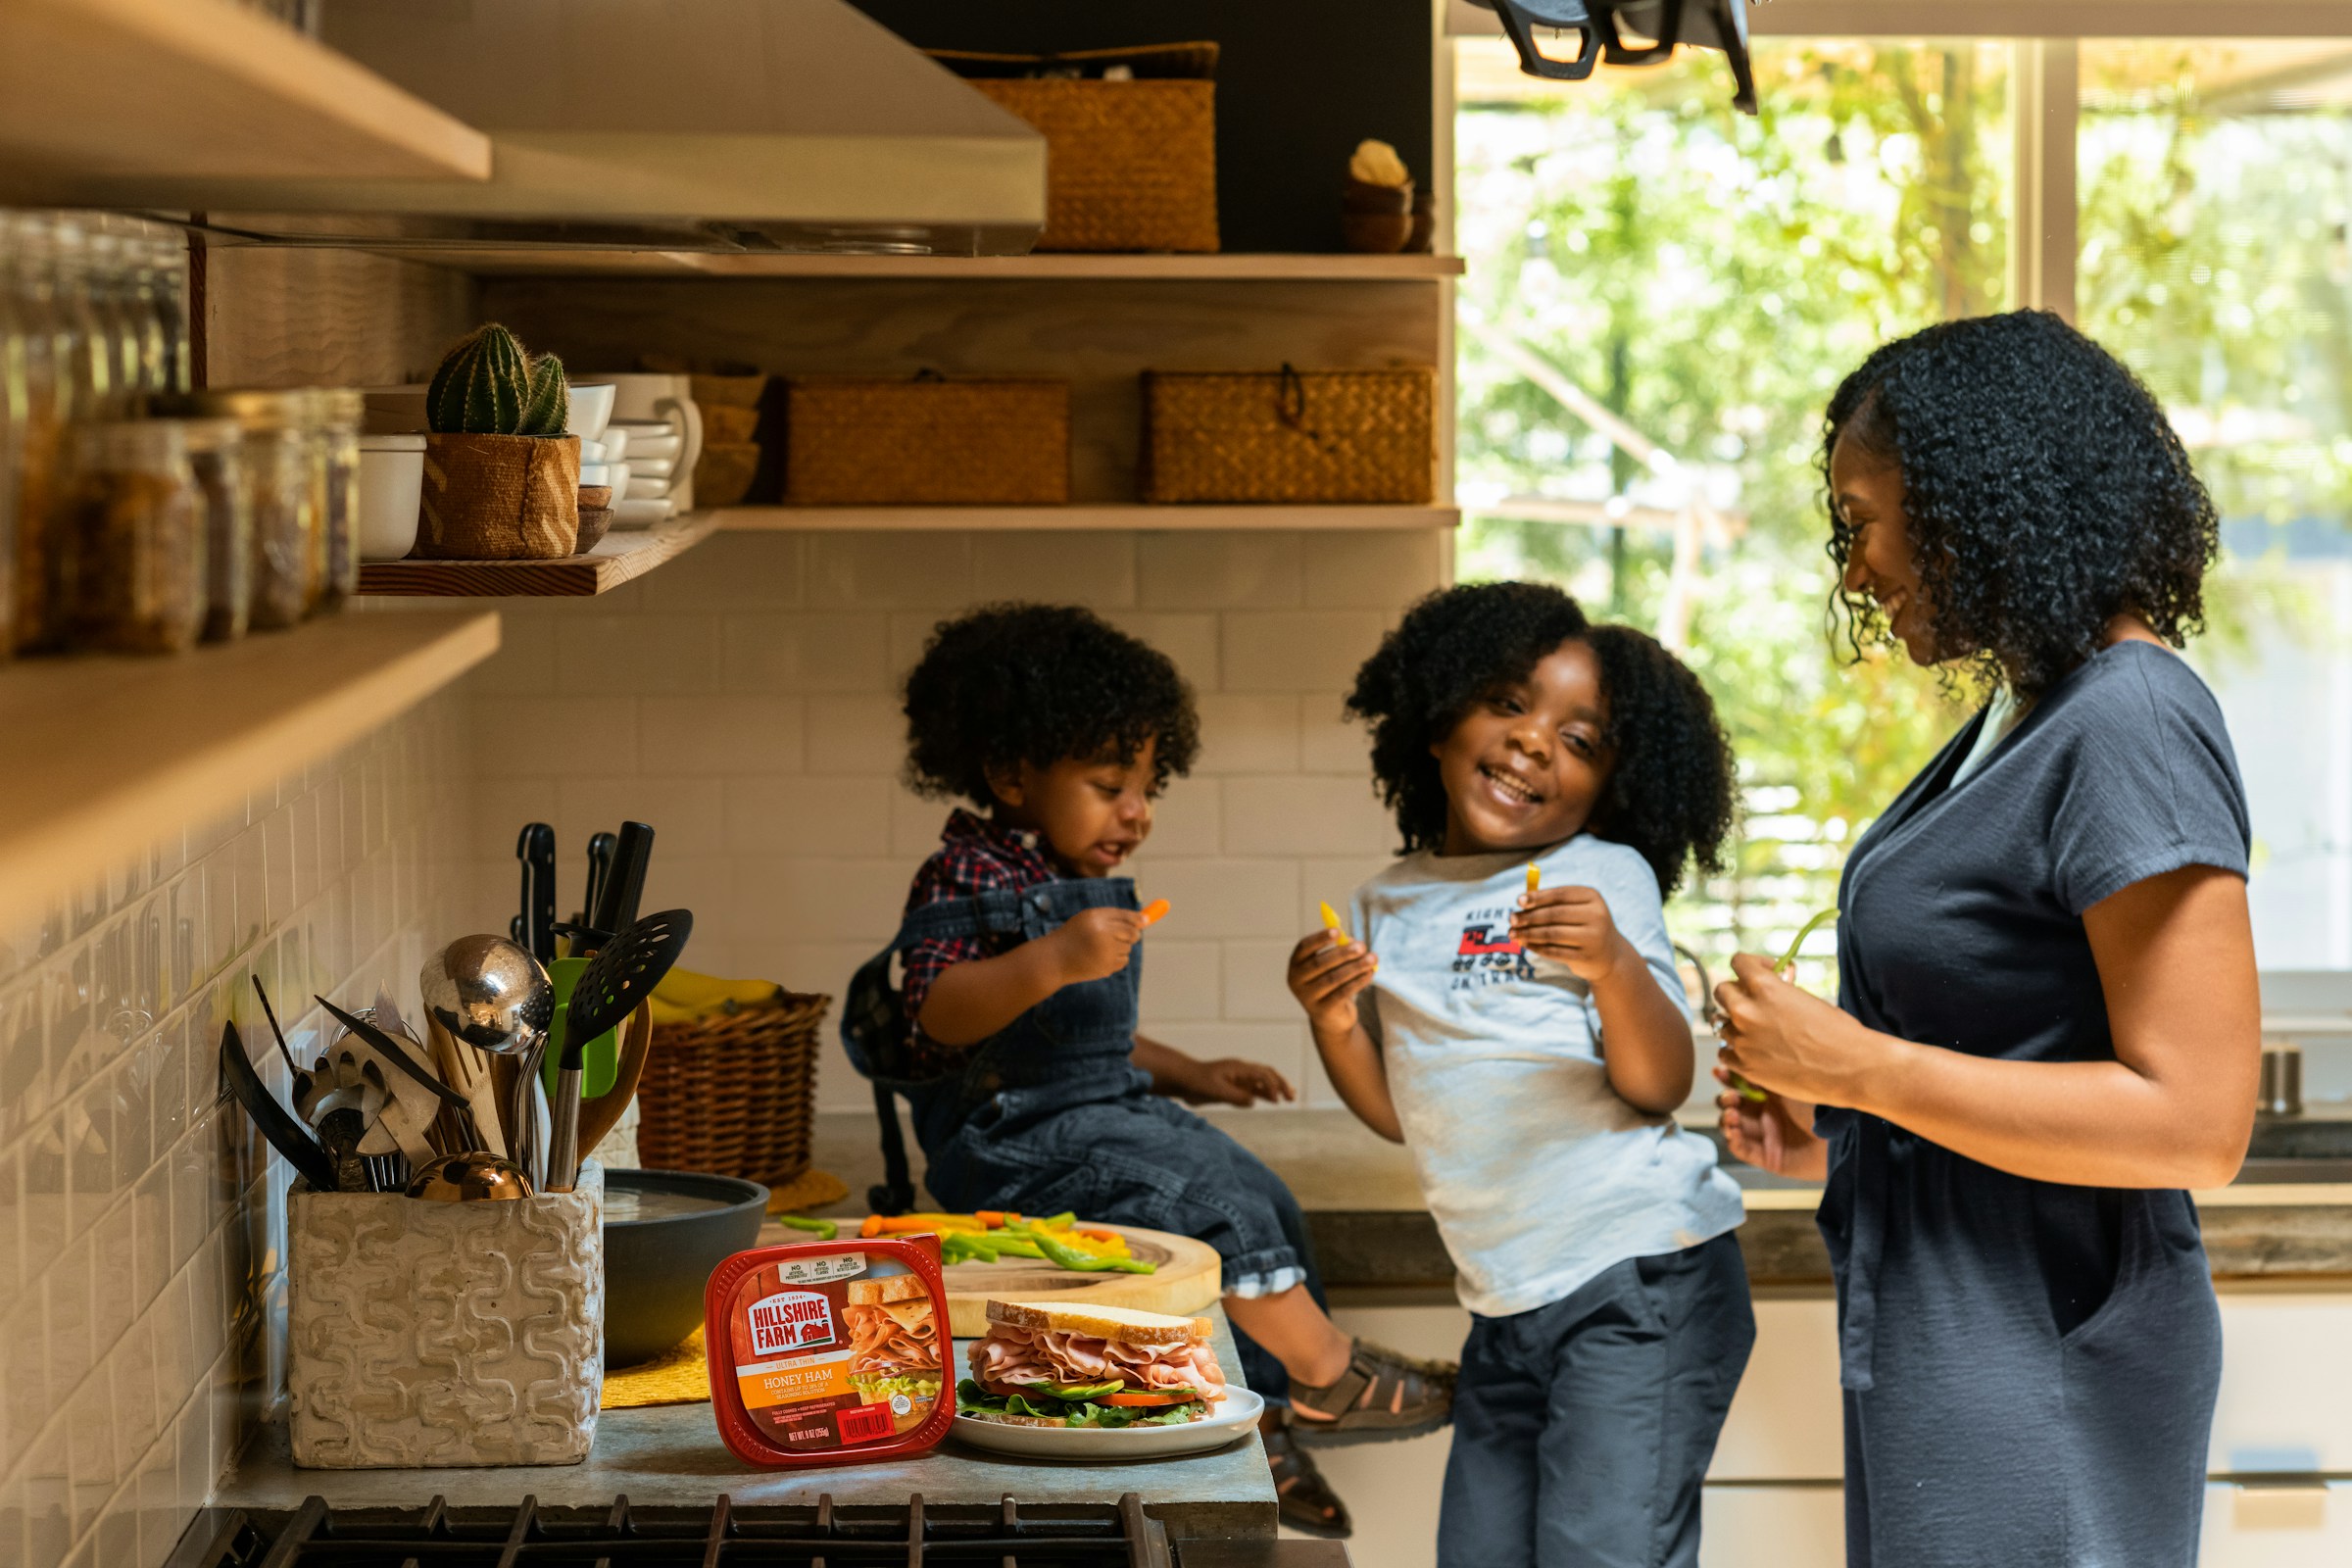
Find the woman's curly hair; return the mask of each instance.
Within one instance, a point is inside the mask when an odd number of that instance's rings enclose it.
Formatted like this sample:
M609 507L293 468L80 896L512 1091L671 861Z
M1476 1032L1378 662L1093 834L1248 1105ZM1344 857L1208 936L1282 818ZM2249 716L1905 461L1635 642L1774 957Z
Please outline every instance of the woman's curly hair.
M1679 884L1687 860L1717 870L1735 811L1731 753L1708 695L1692 673L1654 640L1627 626L1592 626L1572 597L1544 584L1502 582L1443 589L1418 601L1360 669L1346 709L1370 726L1375 786L1398 822L1405 853L1444 845L1448 805L1432 745L1443 740L1478 702L1501 687L1526 679L1539 662L1569 640L1585 640L1594 651L1610 705L1614 765L1589 829L1642 853L1666 895Z
M1933 605L1936 662L1971 661L1987 682L2009 681L2022 696L2034 699L2098 650L2106 623L2118 613L2134 613L2174 647L2202 627L2202 578L2219 551L2217 512L2174 429L2145 386L2108 352L2049 312L2023 311L1937 324L1879 348L1839 387L1828 408L1819 462L1827 490L1831 457L1841 437L1877 461L1898 466L1916 568ZM1887 632L1874 608L1844 591L1841 580L1834 599L1844 612L1850 647ZM1832 493L1829 553L1843 577L1857 532L1840 516Z
M1148 742L1154 742L1154 788L1189 772L1199 751L1199 724L1193 692L1168 657L1078 607L1012 603L988 606L938 624L903 688L909 749L905 777L913 790L930 797L961 796L984 808L995 804L991 778L1026 763L1041 769L1066 760L1133 761Z

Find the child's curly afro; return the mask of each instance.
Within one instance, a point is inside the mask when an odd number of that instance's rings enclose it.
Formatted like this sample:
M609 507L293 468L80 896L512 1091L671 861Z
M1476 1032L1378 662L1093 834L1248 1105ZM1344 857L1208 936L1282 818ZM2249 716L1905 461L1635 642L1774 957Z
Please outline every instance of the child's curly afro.
M1154 742L1154 788L1189 772L1200 748L1194 693L1166 656L1079 607L1008 603L987 606L938 625L903 689L909 748L906 776L910 787L929 797L960 796L985 808L995 803L990 779L1026 763L1041 769L1069 759L1133 760L1148 742Z
M1690 671L1651 638L1627 626L1592 626L1570 595L1547 585L1504 581L1443 589L1418 601L1360 669L1347 710L1370 725L1375 785L1396 818L1406 852L1443 846L1448 806L1432 746L1444 738L1478 701L1497 688L1523 679L1564 641L1584 640L1594 652L1609 700L1615 763L1589 829L1642 854L1666 895L1679 885L1688 860L1716 871L1735 814L1731 751L1706 691Z

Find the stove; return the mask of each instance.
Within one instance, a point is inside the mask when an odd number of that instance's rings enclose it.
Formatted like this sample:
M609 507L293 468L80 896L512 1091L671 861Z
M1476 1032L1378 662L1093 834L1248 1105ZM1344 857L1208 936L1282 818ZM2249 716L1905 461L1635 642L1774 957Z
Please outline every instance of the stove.
M842 1568L886 1563L907 1568L982 1565L992 1568L1175 1568L1165 1527L1146 1515L1140 1495L1129 1493L1112 1505L1040 1505L1028 1516L1010 1495L995 1510L967 1506L927 1510L919 1494L902 1507L836 1507L828 1494L809 1506L737 1507L722 1494L711 1506L633 1509L623 1495L607 1510L542 1510L531 1496L511 1508L449 1508L439 1496L422 1509L333 1509L316 1494L290 1514L266 1515L220 1507L201 1510L165 1568L644 1568L695 1565L699 1568Z

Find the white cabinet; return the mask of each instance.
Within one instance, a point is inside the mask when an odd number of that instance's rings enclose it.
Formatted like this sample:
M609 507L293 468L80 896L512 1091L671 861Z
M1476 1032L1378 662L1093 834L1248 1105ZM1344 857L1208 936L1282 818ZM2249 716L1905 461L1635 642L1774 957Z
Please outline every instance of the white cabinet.
M2209 1470L2215 1475L2290 1472L2352 1472L2352 1292L2225 1292L2221 1297L2225 1350L2224 1378L2216 1413Z
M1703 1494L1700 1568L1831 1568L1844 1561L1843 1494L1839 1485L1722 1485L1710 1482Z
M2342 1568L2352 1561L2352 1482L2297 1487L2212 1485L2207 1491L2200 1568Z

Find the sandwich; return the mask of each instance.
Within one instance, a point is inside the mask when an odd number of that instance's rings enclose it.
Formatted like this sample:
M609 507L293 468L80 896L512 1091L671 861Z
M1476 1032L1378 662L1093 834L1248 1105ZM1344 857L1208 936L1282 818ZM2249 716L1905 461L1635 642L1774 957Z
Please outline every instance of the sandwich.
M919 1424L941 1393L944 1379L937 1318L931 1295L920 1276L906 1274L850 1281L841 1317L850 1339L849 1384L866 1405L890 1404L900 1431Z
M1105 1428L1178 1424L1204 1419L1224 1397L1226 1381L1209 1341L1212 1324L1205 1318L1171 1316L1127 1308L991 1300L986 1303L987 1334L971 1344L967 1355L969 1377L959 1384L957 1413L962 1417L1016 1425Z

